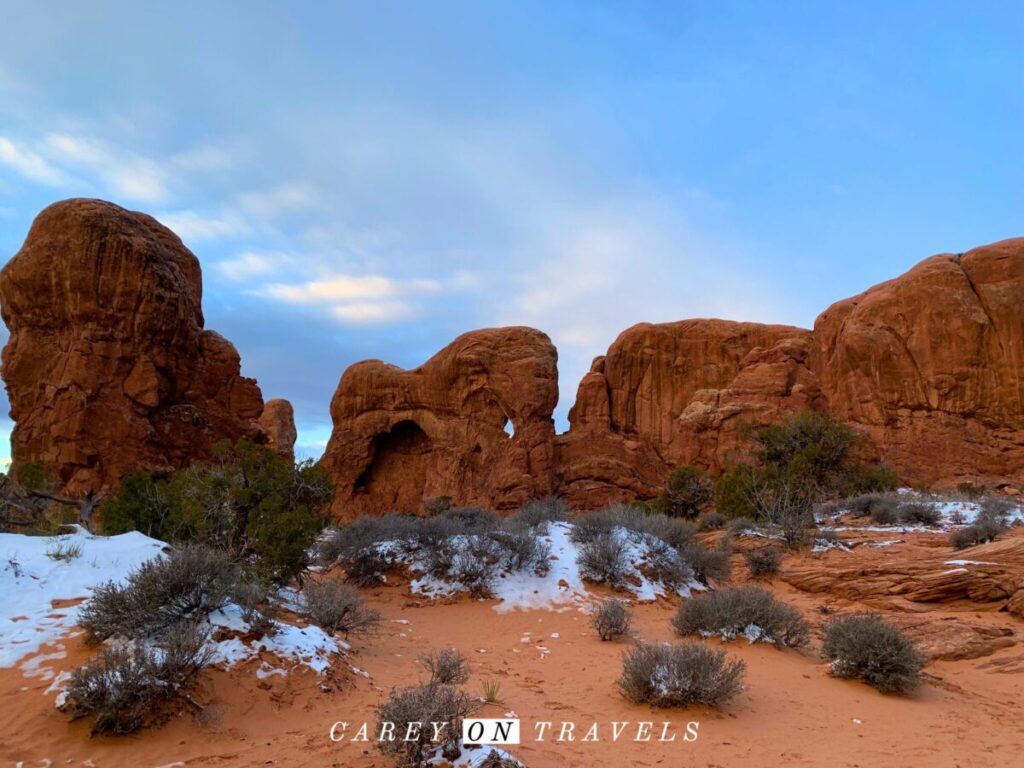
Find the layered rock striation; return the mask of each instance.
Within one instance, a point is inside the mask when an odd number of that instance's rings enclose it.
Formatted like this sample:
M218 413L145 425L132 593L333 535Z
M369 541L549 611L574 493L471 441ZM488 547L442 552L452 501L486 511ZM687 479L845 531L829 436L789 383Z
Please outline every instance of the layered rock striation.
M175 234L149 216L98 200L74 199L53 204L37 216L22 248L0 272L0 305L11 337L4 349L2 370L15 426L11 437L14 466L41 461L51 470L60 489L73 494L110 488L131 471L163 474L209 456L214 442L244 438L267 440L259 421L265 407L257 382L241 375L239 354L228 340L204 327L200 263Z

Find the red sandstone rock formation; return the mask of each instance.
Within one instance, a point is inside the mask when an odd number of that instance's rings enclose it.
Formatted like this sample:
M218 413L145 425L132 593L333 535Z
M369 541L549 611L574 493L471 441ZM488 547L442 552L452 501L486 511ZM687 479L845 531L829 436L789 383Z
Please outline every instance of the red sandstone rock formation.
M478 422L479 407L432 391L440 369L453 368L446 376L459 381L456 349L478 334L466 334L420 369L405 373L379 362L358 364L344 374L332 406L335 432L328 450L328 466L342 489L372 466L358 492L341 490L337 514L419 507L423 497L449 495L460 503L509 505L529 492L557 491L576 506L595 507L613 500L653 497L675 465L696 463L716 473L742 445L741 424L768 423L807 408L832 412L866 435L875 455L892 465L905 481L951 486L960 481L992 482L1024 475L1024 238L979 248L965 254L931 257L904 275L830 307L818 318L813 331L792 327L710 320L638 325L624 331L580 383L569 432L550 440L550 407L534 409L544 426L531 441L530 460L516 459L515 480L465 468L476 444L498 445L489 426L482 442L468 425ZM409 443L405 459L376 460L370 444L405 419L417 427L397 442ZM550 375L520 378L518 387L542 386L531 402L554 402L554 350L549 350ZM417 393L404 399L395 395L396 388ZM495 466L508 469L504 453ZM516 328L514 334L542 334Z
M614 500L656 495L672 467L690 463L718 472L731 454L741 447L741 425L773 421L783 412L826 408L817 379L806 366L811 344L810 332L796 327L714 320L690 320L656 325L644 323L625 330L585 376L570 414L571 432L559 438L560 491L577 504L592 507Z
M334 429L323 460L335 483L334 515L340 519L397 510L420 511L425 500L449 495L460 503L509 508L552 491L552 413L557 400L557 353L546 335L530 328L499 328L472 332L461 336L420 367L408 372L380 361L367 361L351 366L342 377L330 406Z
M266 436L268 446L272 448L285 460L293 462L295 457L294 448L297 437L297 432L294 421L294 413L292 405L288 400L280 399L273 399L266 402L259 423Z
M150 217L102 201L78 199L59 202L39 213L22 248L0 272L0 303L11 336L3 352L2 372L16 424L11 438L15 465L41 460L54 472L60 488L72 493L112 487L128 472L164 473L208 456L212 445L220 439L263 438L258 421L264 404L256 381L240 376L240 358L234 347L217 333L203 329L201 272L198 260L172 232Z
M863 428L879 448L882 458L896 468L905 481L933 485L954 485L957 481L992 482L1019 477L1024 471L1024 237L978 248L961 255L939 255L925 260L903 275L830 307L815 321L813 362L832 411L840 418Z

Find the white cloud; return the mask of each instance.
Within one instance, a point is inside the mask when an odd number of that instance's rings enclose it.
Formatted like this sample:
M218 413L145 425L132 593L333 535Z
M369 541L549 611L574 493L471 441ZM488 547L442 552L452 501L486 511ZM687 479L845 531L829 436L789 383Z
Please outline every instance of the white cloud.
M161 203L170 199L169 175L165 167L153 159L117 148L107 143L92 138L63 133L50 133L43 139L47 153L56 160L86 168L94 172L116 196L146 203Z
M60 187L69 185L72 180L62 171L50 163L39 154L0 135L0 162L12 168L28 179L49 186Z
M201 146L176 154L169 159L172 164L186 172L201 173L208 173L221 172L236 166L236 159L232 154L221 148L213 146Z
M416 279L405 281L400 281L381 275L334 275L327 279L317 280L299 284L269 284L264 289L264 293L273 298L292 303L311 304L370 299L378 299L413 293L433 293L439 291L441 287L437 280L425 279Z
M180 210L157 214L156 218L187 242L194 242L237 238L251 235L254 229L243 217L230 210L224 210L217 214L206 214L192 210Z
M293 256L284 253L258 252L249 251L240 254L232 258L218 262L215 266L223 276L230 280L239 282L276 273L286 266L294 264L295 260Z
M334 317L343 323L357 325L390 323L406 319L415 314L415 308L410 304L400 301L361 301L348 304L332 306L331 313Z

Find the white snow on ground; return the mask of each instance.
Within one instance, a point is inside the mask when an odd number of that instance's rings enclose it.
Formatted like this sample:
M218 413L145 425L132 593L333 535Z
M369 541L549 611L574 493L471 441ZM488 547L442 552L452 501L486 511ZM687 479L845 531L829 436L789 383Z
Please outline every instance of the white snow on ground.
M899 524L883 526L879 525L856 527L840 527L833 530L840 531L855 530L877 532L942 532L973 523L982 509L982 502L941 498L927 493L922 493L906 488L902 488L897 491L903 500L930 506L940 513L941 518L938 526L910 525ZM1009 512L1005 519L1008 524L1024 523L1024 506L1018 502ZM839 509L838 515L847 514L849 509Z
M20 667L26 675L55 679L48 692L58 692L68 677L67 671L59 671L52 665L67 656L60 641L77 622L80 605L53 609L51 601L89 598L93 588L108 581L121 583L144 562L159 555L167 544L134 531L109 537L91 535L78 526L73 533L51 537L37 537L18 534L0 534L0 638L0 666L12 666L27 658ZM256 672L260 677L284 673L295 666L305 666L322 675L329 668L332 658L343 654L344 641L332 637L317 626L300 627L275 620L272 631L259 640L244 640L234 636L213 642L214 662L228 667L259 656L262 650L273 654L283 666L275 667L265 661ZM250 629L237 605L229 604L207 617L211 634L247 633ZM63 561L51 558L59 549L79 548L79 555ZM44 644L55 644L55 651L43 654L37 653ZM287 595L293 603L299 598Z
M551 554L548 571L541 575L530 569L499 574L491 586L493 595L499 602L493 608L499 612L539 609L562 611L589 602L591 598L577 564L579 549L571 539L572 523L556 522L549 524L541 539L550 546ZM643 535L617 527L615 533L625 545L627 567L624 588L640 601L652 601L670 591L662 582L650 579L639 570L650 553L650 542ZM415 575L411 583L411 591L433 598L445 597L466 590L460 583L438 577L426 572L426 565L417 558L385 543L381 545L400 562L404 562ZM677 589L679 595L686 597L693 591L705 589L695 579Z
M997 565L997 563L986 561L979 561L960 559L945 561L944 564L957 566L974 565Z
M455 768L478 768L492 753L496 753L500 758L509 759L522 763L511 754L496 747L487 745L470 748L463 747L460 740L460 755L451 765ZM439 747L433 756L427 760L427 765L449 765L448 761L444 759Z
M76 623L80 606L53 608L52 601L89 598L93 587L111 580L119 583L132 570L160 553L166 544L137 532L132 532L110 537L94 536L77 526L74 533L50 537L28 536L22 534L0 533L0 644L0 667L13 665L45 644L55 642ZM58 548L80 548L80 555L69 560L53 560L47 553L55 553Z

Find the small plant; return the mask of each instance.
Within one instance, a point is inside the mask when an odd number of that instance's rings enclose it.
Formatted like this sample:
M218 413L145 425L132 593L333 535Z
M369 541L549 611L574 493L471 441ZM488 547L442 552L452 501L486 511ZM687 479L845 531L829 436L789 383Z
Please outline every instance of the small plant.
M879 525L896 525L901 521L901 517L898 505L895 501L879 503L871 507L870 516L873 522Z
M463 585L473 597L490 597L492 590L492 583L498 572L502 559L501 547L489 537L484 535L471 535L466 537L461 546L456 548L452 557L449 575Z
M899 506L898 511L899 520L905 524L914 525L934 526L939 524L941 517L940 513L931 505L915 502L909 502Z
M698 516L697 521L698 530L702 532L721 529L726 525L727 519L719 513L714 511L709 511Z
M365 607L361 596L356 588L351 585L335 581L309 581L303 588L305 612L317 625L330 632L342 632L347 633L369 631L377 625L381 615L376 611Z
M748 532L757 531L757 525L750 517L739 517L730 521L726 528L727 534L731 536L738 536Z
M269 601L267 585L254 578L250 577L239 580L232 588L230 597L232 601L241 608L242 619L249 625L251 631L261 636L271 633L275 627L275 619L278 612L277 605Z
M712 502L713 494L712 485L704 471L696 467L682 466L674 470L670 475L665 489L654 503L654 507L670 517L695 517Z
M386 724L393 724L392 738L378 739L378 747L385 756L395 759L400 767L417 768L426 764L437 749L447 761L453 761L459 756L462 720L476 709L476 704L469 695L455 686L440 684L429 685L394 690L386 702L378 708L378 734ZM438 740L433 739L437 728ZM413 735L410 739L410 723Z
M753 578L760 578L774 576L778 571L782 561L782 554L777 547L768 546L750 550L744 553L749 575Z
M720 635L726 639L745 636L754 641L768 642L788 647L801 647L809 641L810 627L797 610L775 600L770 592L758 587L749 586L736 589L725 589L694 596L681 604L672 623L679 635Z
M580 546L577 560L581 575L585 580L607 584L613 587L620 587L624 580L627 568L625 544L613 533L602 533Z
M430 674L429 684L456 685L464 684L469 678L469 668L468 661L464 655L452 646L419 657L419 662Z
M837 618L826 626L822 655L831 662L831 674L838 677L859 679L886 693L907 693L919 685L920 673L924 660L912 643L900 630L872 615Z
M484 702L488 704L496 704L501 703L500 691L501 687L499 682L495 680L488 680L483 682L482 687Z
M969 482L962 482L957 484L957 491L968 498L974 499L979 498L984 495L986 488L983 484L976 484Z
M1013 505L1001 499L986 499L972 524L953 532L950 537L950 544L957 549L963 549L994 540L1007 530L1007 517Z
M202 546L189 546L145 562L120 585L111 581L94 588L92 597L80 610L79 623L85 630L87 641L98 642L117 636L132 639L157 634L185 619L195 620L222 606L226 602L238 576L238 569L223 552Z
M82 548L80 544L71 542L57 542L49 548L46 553L51 560L58 561L69 562L81 556Z
M728 660L725 652L711 649L700 643L650 645L641 642L623 656L623 670L618 685L624 696L635 703L646 703L657 707L686 706L697 704L719 707L741 690L745 668L742 661Z
M679 549L683 558L691 567L696 578L707 586L711 580L720 581L729 580L731 573L731 566L730 562L731 550L728 537L723 537L714 549L710 549L696 541L689 542Z
M569 510L564 500L558 497L552 496L530 501L522 509L505 519L505 526L510 530L533 529L544 532L550 523L568 520Z
M609 598L602 601L598 606L591 619L591 623L602 641L608 641L627 636L630 632L631 612L627 602L616 598Z
M74 718L93 717L92 730L93 734L125 734L158 720L165 705L176 697L184 695L187 684L200 669L210 662L211 652L206 644L206 635L191 623L181 623L167 633L159 648L151 648L139 642L132 646L117 646L105 649L93 660L73 672L67 687L65 702L61 707Z

